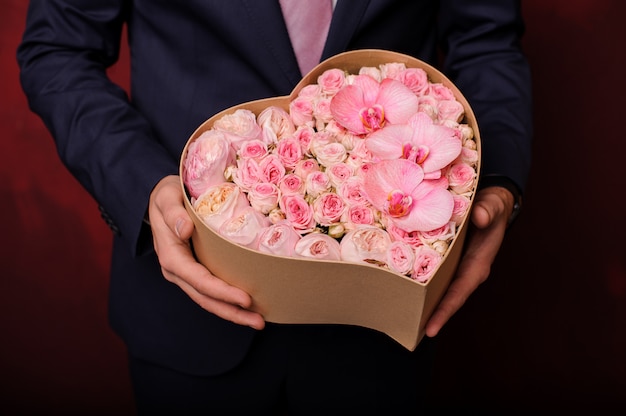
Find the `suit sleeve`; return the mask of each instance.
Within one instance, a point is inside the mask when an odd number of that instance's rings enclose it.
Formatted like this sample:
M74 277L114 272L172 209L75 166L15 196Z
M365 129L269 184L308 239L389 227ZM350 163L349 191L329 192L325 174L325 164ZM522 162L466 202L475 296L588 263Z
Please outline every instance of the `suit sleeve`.
M144 218L151 190L162 177L178 172L177 160L156 141L146 120L130 105L126 92L107 78L107 69L118 60L121 37L127 4L121 0L32 0L29 5L25 30L17 55L22 86L32 111L40 116L54 139L62 162L99 204L113 223L116 233L127 242L133 254L137 253Z
M442 0L441 5L440 31L444 54L444 70L467 98L476 115L482 143L482 164L481 171L483 176L500 175L512 180L522 192L526 186L531 160L532 124L532 98L530 69L520 43L524 28L519 0Z

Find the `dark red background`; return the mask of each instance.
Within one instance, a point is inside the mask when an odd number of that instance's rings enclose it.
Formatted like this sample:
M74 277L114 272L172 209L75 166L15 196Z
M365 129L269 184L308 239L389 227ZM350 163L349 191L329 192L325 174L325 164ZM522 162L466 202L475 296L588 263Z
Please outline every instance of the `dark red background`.
M624 209L626 85L625 79L626 3L620 0L524 0L523 4L528 30L523 43L533 68L536 103L536 135L533 170L526 197L525 212L513 228L489 278L440 334L435 397L442 408L456 404L465 409L504 410L534 409L536 413L596 410L606 415L610 409L626 410L626 264ZM58 161L51 138L38 118L30 113L19 86L15 52L24 24L26 0L0 0L0 196L1 277L0 284L0 411L10 414L133 414L133 407L123 345L108 327L106 307L110 235L94 203ZM111 73L123 86L128 84L127 72L121 65Z

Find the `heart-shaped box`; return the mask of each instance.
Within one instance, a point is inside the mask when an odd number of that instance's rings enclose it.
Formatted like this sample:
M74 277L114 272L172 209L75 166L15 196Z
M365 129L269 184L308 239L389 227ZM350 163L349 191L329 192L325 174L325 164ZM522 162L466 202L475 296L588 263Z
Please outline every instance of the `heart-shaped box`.
M206 226L194 210L183 182L184 163L189 145L204 131L210 129L216 120L239 109L247 109L257 114L272 104L288 110L289 104L303 87L317 82L318 76L328 69L338 68L354 74L363 66L376 66L387 63L403 63L408 67L422 68L426 71L431 83L440 83L450 88L465 110L464 123L472 127L478 151L477 178L480 170L480 137L475 116L465 97L447 77L427 63L407 55L384 50L367 49L341 53L322 62L307 74L297 85L291 95L257 100L235 106L216 114L201 124L191 136L182 153L180 167L181 185L185 194L185 206L195 225L192 242L196 258L215 275L232 285L241 288L251 295L253 300L252 309L262 314L267 322L297 324L340 324L361 326L383 332L409 350L414 350L424 335L425 324L446 291L459 263L466 233L470 209L460 225L454 238L433 276L424 284L373 265L284 257L262 253L236 244L219 235ZM474 201L477 181L475 181L470 204Z

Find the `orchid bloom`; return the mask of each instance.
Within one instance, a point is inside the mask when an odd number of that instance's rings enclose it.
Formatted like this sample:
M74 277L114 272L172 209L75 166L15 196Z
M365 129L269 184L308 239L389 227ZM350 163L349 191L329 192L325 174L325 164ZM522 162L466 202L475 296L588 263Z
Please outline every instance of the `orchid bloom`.
M429 231L441 227L449 222L454 208L453 196L440 181L424 180L424 170L414 162L403 159L395 160L385 160L371 166L364 178L364 191L372 205L386 216L392 223L406 232L421 231Z
M400 82L392 79L385 79L380 83L368 75L359 75L354 78L353 83L344 87L333 98L330 105L331 114L338 123L353 134L360 135L379 130L387 124L397 124L404 123L418 110L418 98L410 89Z
M433 123L432 119L425 113L419 112L410 118L406 124L396 125L391 125L375 132L366 138L365 143L366 148L371 152L373 156L382 160L406 159L416 163L422 167L428 178L437 178L440 174L440 170L448 165L460 155L462 148L462 144L454 129Z

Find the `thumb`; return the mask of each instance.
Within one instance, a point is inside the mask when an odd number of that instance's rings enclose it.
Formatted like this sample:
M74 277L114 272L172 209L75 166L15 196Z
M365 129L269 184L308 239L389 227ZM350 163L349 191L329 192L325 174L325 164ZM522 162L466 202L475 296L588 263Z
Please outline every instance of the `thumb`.
M481 190L477 193L474 207L472 211L472 221L475 226L480 229L488 228L496 220L507 221L509 216L513 209L514 201L514 197L509 190L503 187L495 186L491 186Z

